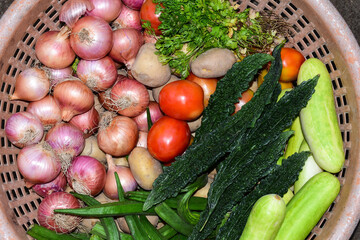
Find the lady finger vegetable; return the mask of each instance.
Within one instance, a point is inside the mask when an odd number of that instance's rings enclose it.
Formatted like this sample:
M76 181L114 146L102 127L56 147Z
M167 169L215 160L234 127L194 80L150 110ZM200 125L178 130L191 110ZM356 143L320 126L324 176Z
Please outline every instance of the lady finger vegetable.
M320 75L317 86L315 88L315 92L308 104L300 113L300 121L307 144L308 143L315 160L320 167L326 171L333 173L337 173L341 170L344 163L345 157L343 149L343 143L340 129L338 124L331 81L331 79L326 67L319 59L312 58L305 61L302 65L300 69L297 82L298 84L315 76Z
M301 189L287 205L285 218L275 239L280 240L290 239L293 240L304 240L306 237L317 223L337 196L340 190L340 182L335 176L327 172L322 172L311 178Z
M273 194L269 194L264 196L257 200L253 207L251 211L244 229L242 234L239 240L273 240L275 237L285 217L286 205L283 199L279 195Z

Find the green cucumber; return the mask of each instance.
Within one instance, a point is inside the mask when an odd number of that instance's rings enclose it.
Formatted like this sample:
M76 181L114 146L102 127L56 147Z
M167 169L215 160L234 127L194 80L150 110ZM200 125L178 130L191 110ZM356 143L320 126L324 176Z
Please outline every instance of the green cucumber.
M337 118L331 80L330 76L325 65L319 60L314 58L310 58L303 63L300 68L297 81L298 84L312 78L317 75L320 75L315 91L307 106L300 111L300 120L304 136L313 154L315 160L320 167L326 171L333 173L339 172L342 168L345 158L342 137Z
M310 178L319 173L323 171L317 164L314 159L312 155L310 155L306 161L304 166L301 172L300 172L298 180L295 182L294 187L294 193L296 194L301 188ZM308 145L305 140L304 140L300 147L300 150L298 151L310 151L310 149Z
M276 236L277 233L280 228L285 216L286 209L286 205L283 199L279 195L273 194L269 194L264 196L257 200L253 207L251 211L244 229L240 238L240 240L273 240Z
M340 182L335 176L327 172L321 172L310 179L292 199L287 206L285 218L275 239L276 240L304 240L315 226L332 203L334 201L340 190Z
M296 152L299 152L300 147L304 139L303 133L301 128L300 117L296 117L292 124L290 128L290 130L294 132L294 135L291 137L290 138L287 145L285 153L284 158L288 158L288 157Z
M282 198L287 206L287 204L288 204L293 197L294 195L293 191L290 189L288 189L288 192L283 195Z

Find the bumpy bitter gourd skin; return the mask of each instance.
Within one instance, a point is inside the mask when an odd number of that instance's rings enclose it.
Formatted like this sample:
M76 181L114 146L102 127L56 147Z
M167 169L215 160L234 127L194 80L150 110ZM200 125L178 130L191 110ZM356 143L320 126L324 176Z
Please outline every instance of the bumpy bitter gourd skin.
M317 75L321 75L315 88L315 92L305 108L300 111L300 120L304 136L310 148L316 162L320 167L326 171L333 173L337 173L341 170L344 163L345 157L343 149L343 143L340 129L338 124L332 87L330 76L325 65L318 59L314 58L310 58L303 63L300 69L297 82L299 84Z

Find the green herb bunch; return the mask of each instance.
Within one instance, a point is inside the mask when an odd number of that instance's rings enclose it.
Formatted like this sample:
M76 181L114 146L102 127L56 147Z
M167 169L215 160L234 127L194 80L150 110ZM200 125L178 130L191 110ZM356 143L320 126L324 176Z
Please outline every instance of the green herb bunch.
M188 76L190 68L189 63L199 55L209 49L214 48L226 48L232 50L240 58L255 52L266 52L270 51L275 39L280 37L280 33L284 31L284 24L269 24L269 21L279 21L279 19L265 18L258 12L248 9L241 12L237 11L237 5L231 5L229 1L223 0L152 0L157 4L156 14L160 14L159 20L162 22L159 27L162 33L158 38L156 45L157 53L162 63L167 64L173 69L174 73L179 75L183 78ZM145 23L144 27L151 32L149 23ZM278 30L271 26L277 26Z

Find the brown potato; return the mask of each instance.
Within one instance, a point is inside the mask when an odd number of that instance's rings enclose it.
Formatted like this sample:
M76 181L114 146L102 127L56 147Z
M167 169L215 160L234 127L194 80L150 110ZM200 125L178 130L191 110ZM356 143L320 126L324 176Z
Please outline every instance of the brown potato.
M237 60L233 52L227 49L219 48L213 48L201 54L190 64L191 68L191 72L195 75L202 78L216 78L224 76L227 72Z
M142 45L137 55L134 63L131 69L131 73L136 80L149 87L158 87L165 84L169 80L171 75L171 71L169 65L165 65L160 62L157 55L155 53L156 51L155 44L151 43L147 43Z
M128 158L129 165L132 173L139 186L146 190L152 190L152 185L156 178L163 172L161 163L157 160L151 156L147 149L142 147L135 147L130 154Z

